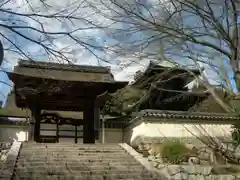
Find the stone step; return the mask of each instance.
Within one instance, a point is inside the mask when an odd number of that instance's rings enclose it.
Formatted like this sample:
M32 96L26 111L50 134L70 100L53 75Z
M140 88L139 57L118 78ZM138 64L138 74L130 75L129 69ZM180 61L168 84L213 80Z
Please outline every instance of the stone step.
M42 145L38 144L27 144L23 143L22 146L22 147L27 148L45 148L45 147L49 148L54 147L52 148L56 147L60 147L75 148L93 149L99 149L97 148L104 149L117 149L122 147L119 145L113 144L115 145L90 145L86 144L88 145L76 144L77 145L69 144L40 144Z
M29 167L23 166L18 166L16 167L16 171L21 171L38 172L53 171L62 172L66 171L67 167L72 170L81 172L82 171L103 171L101 172L107 171L105 172L115 171L122 172L120 171L127 172L139 172L146 171L146 169L142 167L138 166L131 167L129 166L104 166L106 167L101 166L97 166L79 165L71 166L67 164L68 165L63 165L53 166L45 165L45 169L44 166L33 166Z
M71 167L59 167L55 166L57 167L52 167L44 168L44 167L36 169L36 168L25 167L21 168L16 168L14 172L17 174L43 174L48 175L52 174L61 175L71 174L78 175L102 175L109 174L107 175L113 174L111 175L120 174L135 174L148 175L152 175L146 170L141 170L143 169L137 170L129 170L131 169L125 170L118 169L110 170L94 170L89 169L87 170L83 168L81 170L79 167L75 168Z
M112 150L116 150L120 148L121 150L121 146L104 146L100 147L94 146L59 146L61 145L57 146L46 145L40 146L28 146L22 145L22 148L36 149L41 148L64 148L75 149L79 148L80 149L95 149L99 150L97 149L105 150L103 149Z
M117 158L116 158L113 156L84 156L70 155L64 156L58 155L60 156L46 155L37 156L31 155L33 156L22 156L18 158L21 159L27 159L25 160L39 159L43 158L44 159L53 159L57 160L62 159L70 159L74 160L78 159L85 160L101 160L105 159L110 160L114 158L115 159L121 161L130 160L133 158L131 157L121 156L117 156Z
M142 177L138 175L133 176L135 175L134 174L128 175L95 175L85 176L67 175L62 176L60 175L42 175L39 177L38 175L26 174L26 176L22 176L14 177L13 180L18 180L23 179L23 180L27 179L32 180L42 180L40 179L49 180L162 180L160 179L154 178L150 176L147 175L147 176Z
M37 165L35 166L31 166L28 164L17 164L16 169L26 168L35 169L39 168L41 169L45 167L53 167L55 168L55 166L58 167L65 167L63 168L69 167L75 169L80 169L84 167L85 169L89 169L104 170L104 169L109 170L119 169L126 170L130 169L131 170L145 170L145 168L143 166L139 165L133 165L135 166L128 165L124 165L120 164L116 165L110 165L102 166L104 165L87 164L74 164L64 163L60 163L56 166L56 165L54 166L53 163L51 164L46 163L42 166Z
M103 160L95 159L74 159L76 160L70 159L52 159L46 158L44 159L40 158L38 159L20 159L16 162L19 163L25 163L32 162L30 163L39 162L43 163L41 162L49 163L47 162L57 163L62 162L75 163L79 163L79 162L92 164L95 163L120 163L118 164L125 163L133 163L136 161L127 159L123 161L121 160L123 159L101 159Z
M72 152L89 153L118 153L122 154L120 153L125 153L126 151L121 149L117 150L90 150L86 149L82 150L76 149L66 149L68 148L64 149L63 148L47 149L23 149L22 147L21 152L24 153L32 153L49 152L54 152L52 153L62 152L66 153L67 152L72 153Z
M85 156L92 157L124 157L128 156L129 157L133 157L130 154L126 153L92 153L76 152L42 152L36 153L38 152L28 153L21 153L20 151L19 155L25 157L32 156L36 157L37 156L41 157L44 156L62 156L60 157L68 156L72 156L81 157Z
M131 156L125 153L119 154L115 154L111 153L107 154L88 153L76 153L78 152L72 153L52 153L48 152L50 153L46 153L40 152L42 153L35 153L29 154L31 153L23 154L20 153L20 156L25 157L30 157L28 156L35 157L47 157L45 156L52 157L58 157L63 158L67 157L78 158L86 157L97 158L106 157L110 158L119 157L119 158L126 157L131 158Z
M82 174L91 173L95 174L114 173L134 173L138 172L139 173L143 172L147 172L147 170L143 168L139 167L132 167L132 168L120 166L116 167L110 167L92 166L88 166L83 164L82 166L80 165L71 166L66 164L67 165L59 166L61 165L55 166L50 166L32 167L20 166L16 167L16 172L40 172L38 173L53 172L61 173L65 174L70 172L69 171L75 174Z
M112 148L104 148L98 147L100 148L94 147L95 148L91 147L93 148L89 147L90 148L82 147L71 147L65 146L67 147L63 146L55 146L57 147L50 146L34 147L26 147L22 146L22 149L35 150L42 149L40 150L47 149L62 149L77 150L75 149L80 150L91 150L96 151L94 150L99 151L115 151L124 150L120 147Z
M122 153L127 151L121 149L117 150L93 150L83 149L85 150L79 149L81 150L77 149L66 149L68 148L64 149L62 148L48 149L44 148L46 149L22 149L20 150L24 153L33 153L37 152L35 153L42 152L77 152L92 153Z
M61 144L66 145L92 145L99 146L103 145L103 146L107 145L105 146L110 145L118 145L117 143L113 143L109 142L103 144L98 142L94 143L95 144L89 143L85 143L87 144L82 143L78 142L80 143L68 142L70 141L66 142L62 141L63 142L55 143L51 143L45 142L47 143L41 142L34 142L26 141L28 142L24 142L24 144L31 144L35 145L50 144L57 145Z
M59 163L63 162L66 163L66 162L71 164L74 163L81 163L90 164L103 163L101 164L110 163L114 163L123 164L121 163L128 164L133 163L136 161L127 159L126 160L118 159L86 159L62 159L58 158L58 159L47 158L43 159L42 158L36 159L36 158L34 159L20 159L16 162L19 164L34 163Z
M57 150L61 149L65 150L63 149L70 150L81 150L96 151L117 151L121 150L120 151L124 150L124 149L120 147L112 148L99 148L101 147L97 148L98 147L94 148L90 148L78 147L63 147L65 146L53 147L46 146L42 147L21 147L22 149L31 150L40 150L38 149L42 150L46 149L55 150L53 149Z
M90 159L101 159L105 158L110 159L114 158L119 159L133 159L133 157L127 154L125 156L121 155L123 156L119 156L109 155L110 156L104 155L95 155L91 156L81 155L76 155L72 154L74 155L69 154L63 155L62 154L58 155L46 154L42 154L36 155L38 154L32 154L34 155L28 154L30 155L23 155L25 156L20 155L19 158L19 159L24 158L28 158L26 159L32 158L30 159L41 158L49 157L54 158L69 158L73 159L77 158L86 159L92 158Z
M23 145L20 147L27 148L35 149L40 148L69 148L76 149L74 148L85 149L103 149L116 150L120 148L121 149L123 148L119 145L113 146L65 146L61 145L57 146L53 145L49 145L35 146L33 145L29 146Z
M125 162L125 161L120 163L118 162L110 162L107 161L103 162L98 162L90 163L82 162L85 164L89 164L87 165L92 166L94 164L96 166L104 166L102 167L109 166L119 166L119 164L122 166L140 167L144 167L141 164L136 161L132 162ZM39 166L52 165L56 165L56 162L50 162L52 161L48 162L44 161L45 162L41 161L43 162L36 161L32 161L28 162L29 161L24 161L22 162L18 162L17 161L16 166L30 166L34 167ZM66 162L70 165L75 165L76 163L77 162L72 162L72 163L68 161ZM65 164L67 163L61 162L57 162L60 164Z
M127 163L134 163L135 161L134 159L130 159L126 158L122 159L109 159L105 158L101 159L93 159L89 158L81 159L82 158L77 159L73 159L67 158L63 159L59 158L51 158L48 157L44 158L35 158L31 159L31 158L26 159L22 158L17 160L18 163L38 162L53 163L59 163L63 162L74 163L84 163L88 164L101 163L120 163L118 164Z
M136 161L132 158L134 157L118 156L117 157L111 156L74 156L76 155L70 156L72 155L64 156L57 156L47 155L37 156L31 155L33 156L22 156L17 159L20 160L24 160L28 161L33 160L45 160L47 159L56 161L69 159L70 162L70 160L77 161L75 160L88 161L100 161L104 160L115 161L122 161L120 162L127 161Z
M103 154L108 155L106 154L111 155L121 155L128 154L127 152L123 151L111 151L107 152L99 151L92 152L94 151L84 151L74 150L70 151L66 150L53 150L55 151L49 150L44 150L34 151L36 150L29 151L23 150L18 153L22 155L37 154L69 154L67 153L76 154L87 154L92 155L96 154L105 155Z
M93 152L85 151L87 152L81 151L71 151L73 152L65 151L57 151L59 152L55 151L31 151L33 152L27 151L23 151L18 154L25 156L23 155L36 154L40 155L44 154L59 155L70 153L73 155L75 154L76 155L90 155L88 156L95 155L101 155L99 156L105 155L109 155L122 156L127 154L127 153L123 151L115 152Z
M66 176L65 177L69 175L78 176L114 176L121 176L127 178L138 176L143 177L153 177L152 175L148 173L134 172L121 171L109 172L111 171L105 172L101 172L103 171L96 173L98 172L90 171L82 172L70 171L66 172L50 171L41 172L35 171L26 172L22 171L15 171L15 173L14 173L16 177L26 177L33 176L40 177L50 175Z
M112 149L108 148L108 149L90 148L81 148L77 147L79 148L63 147L46 147L32 148L28 148L22 147L23 150L29 150L27 151L35 150L33 151L46 150L53 150L51 151L58 150L74 151L78 150L79 151L94 151L101 152L99 151L108 152L110 151L111 153L112 151L114 152L123 151L125 150L120 148Z
M24 160L35 160L43 158L43 160L48 159L58 160L61 159L66 159L66 158L74 160L79 159L84 160L88 160L90 159L95 161L98 160L105 160L103 159L109 160L113 159L120 161L135 161L135 160L132 156L128 155L124 156L101 156L97 155L93 156L77 155L70 155L72 154L64 155L56 155L46 154L44 155L30 155L22 156L20 155L18 159L19 160L23 159Z
M62 147L77 148L75 147L84 148L94 148L111 149L115 149L121 147L120 145L116 144L103 144L105 145L97 144L98 145L94 144L93 145L85 144L70 144L56 143L52 143L36 144L28 144L24 143L23 142L22 147L30 148L47 147Z
M78 169L78 167L81 171L81 169L94 170L114 170L118 169L122 170L126 170L126 171L130 169L130 171L142 171L146 169L143 166L139 165L133 165L135 166L129 165L116 164L114 165L108 165L104 166L101 164L98 165L94 164L79 163L77 164L62 163L56 164L58 165L51 163L52 164L44 163L46 164L32 166L28 166L31 164L16 164L16 169L20 169L24 168L29 169L37 169L35 170L41 169L45 169L45 170L49 168L51 169L53 166L53 169L59 168L60 170L62 167L66 168L66 166L67 166L74 169Z

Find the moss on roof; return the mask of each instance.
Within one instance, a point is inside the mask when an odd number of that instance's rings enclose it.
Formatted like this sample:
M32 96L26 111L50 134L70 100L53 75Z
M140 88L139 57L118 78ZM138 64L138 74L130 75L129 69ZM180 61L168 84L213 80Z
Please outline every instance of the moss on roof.
M24 108L23 110L19 108L15 109L7 109L4 108L0 109L0 116L11 117L26 117L27 115L26 111Z
M11 80L11 75L15 74L24 76L46 78L59 80L74 81L107 82L110 83L115 82L114 77L111 73L110 68L106 67L96 66L76 65L72 64L64 64L48 62L31 61L21 60L18 65L14 67L14 72L8 74Z
M102 73L110 73L110 69L109 67L97 66L82 65L70 64L65 64L49 62L39 61L38 61L20 60L18 64L19 67L36 68L42 69L57 70L70 71L81 72L85 72Z
M137 102L146 94L146 90L139 89L131 86L127 86L124 88L120 89L115 93L111 94L112 96L112 97L106 104L104 108L104 111L110 114L126 115L124 114L133 107L136 103Z
M100 82L111 83L116 82L111 74L103 73L83 72L67 71L55 70L41 69L35 68L17 67L14 71L13 73L8 73L8 74L10 77L14 75L21 76L50 79L68 81L75 81L94 82Z
M135 80L132 84L125 87L112 94L112 99L109 100L105 106L104 110L109 113L126 115L138 110L146 108L159 108L160 104L164 104L163 100L168 99L174 99L170 96L178 96L175 94L167 91L159 90L160 89L172 89L176 88L176 90L183 91L188 91L185 87L188 83L194 79L194 77L184 69L180 69L175 67L173 68L166 67L150 62L150 63L144 72L137 71L135 75ZM192 69L192 72L198 75L199 71L195 69ZM155 84L155 87L150 85ZM169 71L170 68L173 71ZM173 78L171 79L174 75L175 79ZM191 98L189 95L187 98ZM190 105L195 102L191 102ZM188 107L184 108L187 109Z
M152 93L151 96L146 98L145 97L145 100L140 99L145 95L147 94L147 89L145 90L140 89L133 85L129 85L122 89L121 89L114 94L113 93L113 97L108 103L108 109L110 110L109 113L115 113L124 114L122 115L128 114L132 112L140 110L135 108L139 106L134 107L134 106L137 102L144 103L149 101L149 99L155 101L156 97L153 97ZM191 106L190 98L194 95L186 96L185 99L184 103L190 103L190 106L185 110L180 110L182 111L197 112L218 113L226 113L226 112L222 106L218 103L212 95L208 93L204 93L204 91L206 91L205 87L199 86L201 87L195 87L193 90L193 95L194 93L197 95L193 98L197 98L195 99ZM216 87L215 92L219 98L221 98L224 102L225 103L231 107L232 97L231 95L225 92L221 89ZM154 108L152 108L155 105L151 105L151 109L158 109L158 107ZM173 103L179 103L176 99ZM185 98L183 98L179 100L182 102ZM158 102L161 103L165 103L162 101ZM202 95L198 93L203 92ZM181 105L185 107L186 104ZM175 110L173 109L167 109L170 110ZM168 107L171 108L171 105ZM145 108L140 107L143 109ZM240 107L239 110L240 112Z
M196 104L191 108L188 110L191 112L201 112L218 113L226 113L226 112L220 104L216 101L214 97L211 94L207 96L206 99L201 102ZM215 89L215 93L225 102L223 103L229 104L230 102L230 98L223 90L219 89Z

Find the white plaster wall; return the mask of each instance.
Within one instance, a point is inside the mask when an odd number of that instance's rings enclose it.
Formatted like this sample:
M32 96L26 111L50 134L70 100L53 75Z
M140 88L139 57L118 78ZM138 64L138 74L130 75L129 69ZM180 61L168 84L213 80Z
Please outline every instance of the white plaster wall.
M54 124L41 124L40 127L40 129L46 129L51 130L52 128L52 131L40 130L40 135L45 136L56 136L56 125ZM75 136L75 126L69 125L59 125L59 135L62 136L60 135L67 136ZM82 132L79 132L80 131L82 131L82 126L80 126L78 127L78 136L82 136ZM71 130L69 131L60 131L62 130Z
M130 144L132 135L133 133L133 128L130 126L123 129L123 142L126 143Z
M182 138L193 137L198 136L196 137L202 136L223 137L231 137L232 125L224 125L198 124L158 124L150 123L146 124L142 123L142 124L137 126L133 128L133 133L131 139L131 143L137 136L156 137L171 137Z
M24 127L15 126L17 127L12 126L14 127L0 127L0 142L4 142L23 141L28 141L29 131L29 127ZM105 131L105 143L122 143L123 141L123 130L121 129L114 129L106 128ZM70 125L63 125L58 127L61 130L75 130L75 127ZM57 125L47 124L41 124L41 128L48 129L55 129ZM40 134L43 135L55 136L56 131L42 131L41 129ZM74 138L59 138L59 142L63 142L74 143ZM70 135L74 136L75 132L61 132L60 130L60 135ZM102 130L100 130L100 138L98 141L100 144L102 141ZM78 138L78 143L82 143L83 142L82 138ZM83 135L82 132L78 132L78 136ZM82 125L80 129L78 126L78 130L82 130Z
M27 141L28 139L28 127L18 127L20 126L16 127L10 127L4 126L6 127L0 127L0 142L6 142L23 141Z
M123 130L121 129L117 129L105 128L105 143L122 143L123 141ZM99 134L99 138L98 142L101 143L102 141L102 130L101 128Z

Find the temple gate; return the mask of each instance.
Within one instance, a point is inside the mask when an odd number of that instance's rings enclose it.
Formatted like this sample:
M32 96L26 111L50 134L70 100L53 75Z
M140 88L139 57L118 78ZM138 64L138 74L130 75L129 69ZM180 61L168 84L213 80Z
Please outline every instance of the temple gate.
M14 85L15 97L17 107L22 108L27 108L31 110L32 117L31 121L32 125L33 139L37 142L41 142L43 138L40 133L40 129L41 121L44 122L42 114L42 110L61 111L78 111L83 112L83 119L79 118L79 121L69 119L68 123L76 126L76 130L79 125L83 125L83 143L95 143L95 139L99 128L99 113L104 104L104 98L99 97L106 92L112 93L116 91L117 89L122 88L127 85L127 82L116 82L113 77L109 69L105 67L72 65L41 62L33 62L21 60L17 66L15 66L14 71L8 74L9 78L13 81ZM56 141L57 143L59 136L59 124L66 123L68 121L61 119L55 119L53 115L50 119L56 122ZM78 135L76 133L75 142L77 142Z

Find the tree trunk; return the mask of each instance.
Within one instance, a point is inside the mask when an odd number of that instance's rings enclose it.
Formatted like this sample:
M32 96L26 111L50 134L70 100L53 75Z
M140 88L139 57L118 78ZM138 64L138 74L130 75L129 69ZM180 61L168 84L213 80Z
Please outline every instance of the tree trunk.
M1 40L0 43L0 66L1 66L3 61L4 55L4 50Z
M236 72L234 76L236 76L234 78L236 82L237 89L239 92L240 88L240 72Z

